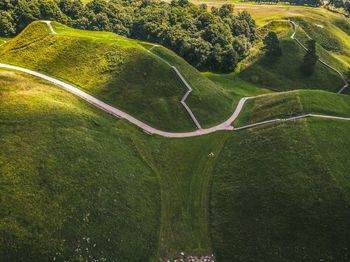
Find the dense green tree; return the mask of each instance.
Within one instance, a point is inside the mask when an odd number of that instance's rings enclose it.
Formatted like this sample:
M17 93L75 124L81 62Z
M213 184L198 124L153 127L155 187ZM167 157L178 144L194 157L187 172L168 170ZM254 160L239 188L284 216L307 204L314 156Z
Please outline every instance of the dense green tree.
M60 10L65 14L72 19L78 19L82 17L84 12L84 7L83 3L79 0L60 0L59 5Z
M223 18L228 17L230 17L233 13L233 9L234 9L233 5L229 4L224 4L219 8L218 13L218 15Z
M15 34L16 32L16 30L14 24L14 20L9 12L5 11L0 11L0 36L11 36Z
M313 74L315 67L316 63L318 60L318 56L316 53L316 42L313 40L309 40L307 43L307 51L304 57L304 60L301 66L301 69L302 73L308 76L312 74Z
M270 31L264 39L263 41L264 43L264 49L266 49L266 55L269 59L273 61L277 59L278 57L282 55L282 51L278 37L276 33L271 31Z
M348 2L345 2L344 7L345 12L349 15L350 13L350 1L346 1Z

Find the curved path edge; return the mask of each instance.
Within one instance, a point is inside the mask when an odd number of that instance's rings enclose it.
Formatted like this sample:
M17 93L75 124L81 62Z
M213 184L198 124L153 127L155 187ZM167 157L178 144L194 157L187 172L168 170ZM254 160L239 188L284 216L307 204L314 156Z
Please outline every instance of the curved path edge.
M28 69L16 66L0 63L0 68L3 68L18 71L46 80L83 99L89 103L116 117L126 120L142 129L145 133L158 135L163 137L172 138L184 138L200 136L220 131L237 131L251 128L276 122L291 121L309 117L313 117L329 119L350 121L350 117L340 117L327 115L311 114L306 114L289 118L268 120L234 128L230 125L237 119L246 101L254 97L249 97L241 98L233 114L224 122L211 128L207 128L189 132L170 132L164 131L154 128L123 111L111 106L75 87L62 81L35 71Z
M181 99L180 102L183 106L184 108L187 112L193 122L200 131L202 128L199 122L190 108L187 104L186 101L187 98L193 90L190 85L185 79L185 78L180 72L176 66L172 65L167 61L158 55L153 52L151 50L160 46L156 44L157 45L153 45L150 49L146 49L146 51L158 58L165 63L170 67L173 69L177 76L180 80L185 86L187 90L186 92Z
M233 130L232 123L238 116L242 109L245 102L248 98L242 98L239 102L234 112L229 119L222 123L213 127L209 128L205 128L194 131L188 132L170 132L164 131L154 128L125 112L107 104L104 102L94 97L75 87L60 80L54 78L32 70L20 67L7 64L0 63L0 68L3 68L18 71L32 75L45 80L59 86L69 92L83 99L89 103L119 118L124 119L137 126L146 132L146 133L159 135L164 137L173 138L182 138L199 136L204 135L223 130Z
M199 130L188 132L170 132L164 131L154 128L123 111L107 104L104 102L96 98L73 86L62 81L38 72L25 68L7 64L0 63L0 68L3 68L18 71L40 78L52 83L81 98L98 108L119 118L124 119L137 126L142 129L145 133L158 135L163 137L172 138L183 138L200 136L220 131L228 130L231 131L237 131L264 125L276 122L289 121L310 117L314 117L330 119L350 121L350 118L325 115L310 114L306 114L288 118L267 120L235 128L232 125L239 115L246 101L253 97L247 97L241 98L234 112L225 122L209 128L201 128L198 122L194 116L190 114L198 129ZM181 102L185 107L187 111L192 113L190 109L187 110L185 101L189 94L191 93L192 89L176 68L164 60L165 63L172 67L179 77L184 83L188 89L188 90L181 100ZM340 72L321 60L319 61L323 64L339 74L346 85L337 93L340 93L349 86L348 82ZM290 20L288 21L294 26L294 31L291 37L293 39L302 47L306 50L308 49L295 37L298 24ZM52 26L50 21L41 21L47 24L52 34L56 34Z

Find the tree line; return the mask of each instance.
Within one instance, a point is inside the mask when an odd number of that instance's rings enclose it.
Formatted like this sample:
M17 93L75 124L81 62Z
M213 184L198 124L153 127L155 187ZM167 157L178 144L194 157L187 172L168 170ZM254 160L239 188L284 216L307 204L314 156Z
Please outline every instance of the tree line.
M250 14L245 11L234 14L232 5L226 4L218 8L213 7L210 11L206 5L197 6L190 3L186 0L174 0L168 3L157 0L93 0L85 5L79 0L0 0L0 36L12 36L17 34L33 21L43 19L57 21L75 28L100 31L110 31L127 37L159 43L171 49L181 56L199 70L230 71L234 69L239 61L245 57L256 38L256 25Z
M332 6L336 8L340 8L344 9L348 16L349 14L350 16L350 0L329 0L328 4L326 4Z

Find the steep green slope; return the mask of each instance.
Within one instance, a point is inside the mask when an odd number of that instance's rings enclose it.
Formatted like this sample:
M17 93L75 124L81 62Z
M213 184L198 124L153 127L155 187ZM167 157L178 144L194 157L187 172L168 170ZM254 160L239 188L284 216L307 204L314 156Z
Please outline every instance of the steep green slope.
M133 146L128 134L135 129L128 128L125 124L68 93L46 83L17 73L0 71L0 207L0 261L31 261L66 260L75 261L96 259L100 261L120 260L125 261L146 261L155 254L158 246L160 211L160 187L157 175L146 165Z
M350 124L346 122L313 119L256 128L236 133L227 141L215 167L211 197L211 230L213 247L219 261L348 261L350 246L350 191L349 162L346 157L350 154Z
M193 91L186 101L189 106L198 119L200 123L218 123L222 122L222 119L226 119L232 114L232 110L236 103L239 96L235 94L232 94L220 86L215 84L206 77L200 74L195 68L188 66L187 62L170 50L160 46L152 49L152 52L167 61L172 65L176 66L187 80L189 84L193 87ZM217 112L219 107L220 109L217 114L208 114L208 112ZM208 124L204 124L204 126L208 126ZM220 97L220 100L217 98Z
M46 24L39 22L34 22L17 37L3 46L0 53L0 61L34 69L65 80L77 86L87 92L111 104L156 127L166 130L191 130L195 128L187 113L179 102L181 98L187 90L177 76L172 68L155 55L147 51L143 43L125 38L111 33L103 32L94 32L75 30L56 23L52 24L58 34L51 34ZM199 113L202 126L212 125L225 119L231 112L231 101L224 91L217 87L210 81L193 69L182 60L182 69L190 71L186 76L193 86L194 91L190 98L195 100L193 112ZM176 55L171 52L170 57Z

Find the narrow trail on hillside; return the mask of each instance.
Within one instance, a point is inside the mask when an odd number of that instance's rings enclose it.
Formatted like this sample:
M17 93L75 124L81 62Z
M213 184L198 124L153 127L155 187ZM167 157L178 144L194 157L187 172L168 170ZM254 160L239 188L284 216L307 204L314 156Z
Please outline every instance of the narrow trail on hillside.
M232 125L239 115L246 101L255 97L247 97L241 98L233 114L225 121L215 126L208 128L203 128L189 132L170 132L164 131L154 128L123 111L107 104L100 100L69 84L62 81L38 72L25 68L7 64L0 63L0 68L3 68L17 71L31 75L45 80L52 83L81 98L98 108L119 118L124 119L142 129L145 133L157 135L168 138L184 138L200 136L209 134L220 131L237 131L255 127L264 125L276 122L296 120L309 117L350 121L350 117L340 117L327 115L309 114L301 115L283 119L274 119L251 124L234 128ZM49 25L50 30L52 34L57 34L53 28L50 21L42 21ZM187 92L184 97L184 101L186 99L189 93Z
M349 83L348 82L344 76L340 71L329 64L320 58L319 57L319 62L324 65L324 66L337 73L342 80L344 84L338 91L337 93L339 94L343 92L345 89L349 87ZM306 51L308 51L308 49L296 36L298 25L298 24L291 20L287 20L292 24L294 31L292 35L291 34L291 39L295 40L299 46L300 46Z
M187 106L186 100L187 98L193 90L190 85L185 79L178 69L178 68L173 65L172 65L167 61L158 55L152 52L153 49L159 47L159 45L153 45L152 48L148 49L147 51L158 58L172 68L178 77L185 86L187 88L187 92L184 95L180 101L180 102L183 106L196 126L199 130L202 129L202 128L199 122L188 105Z

